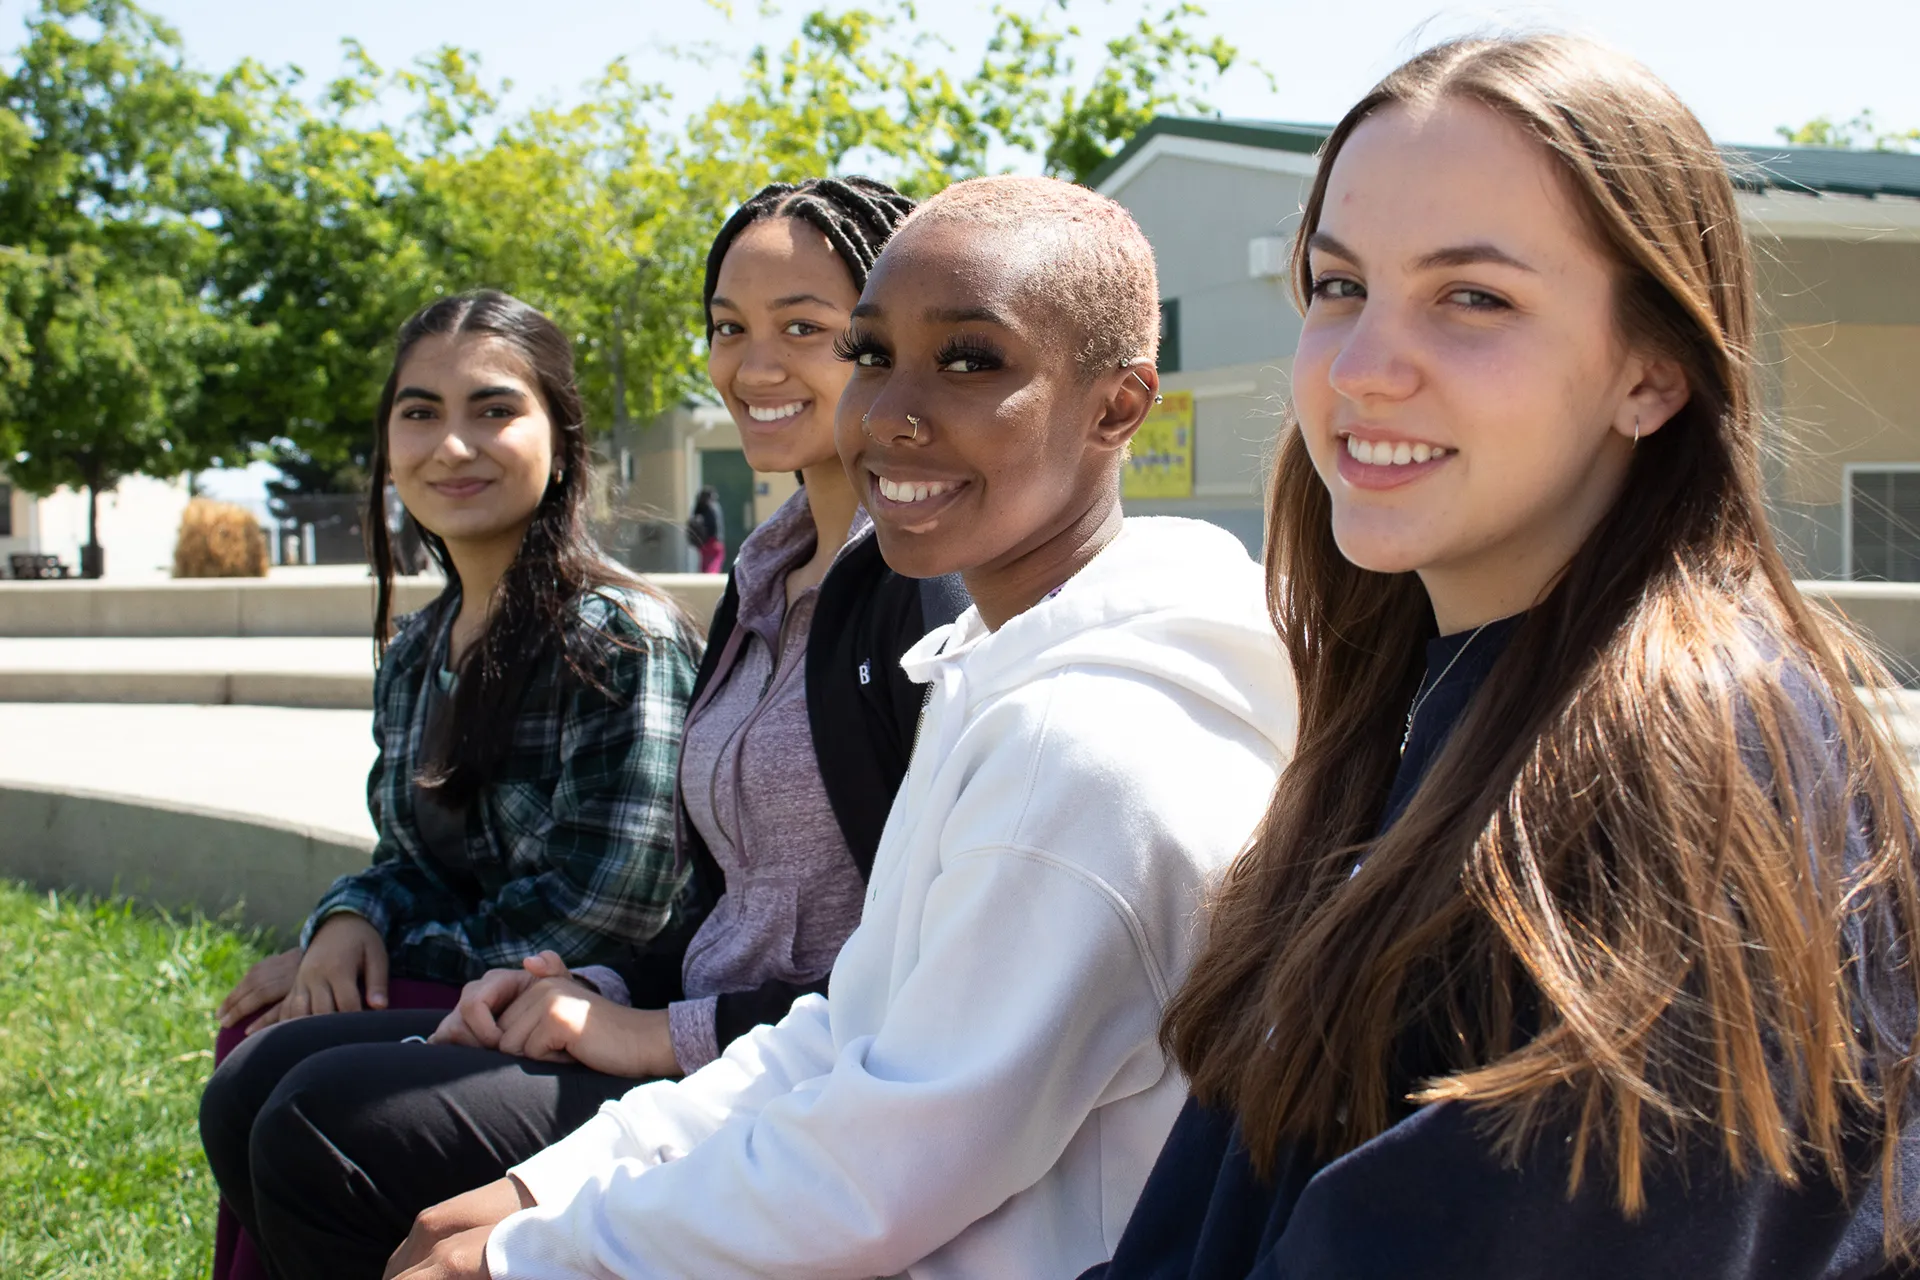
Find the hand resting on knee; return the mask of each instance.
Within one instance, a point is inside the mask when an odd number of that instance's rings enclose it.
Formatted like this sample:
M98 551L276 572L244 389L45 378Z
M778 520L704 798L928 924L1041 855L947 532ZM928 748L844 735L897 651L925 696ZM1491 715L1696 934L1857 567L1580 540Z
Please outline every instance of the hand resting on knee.
M395 1280L402 1276L434 1277L487 1276L483 1252L491 1229L512 1214L537 1202L517 1180L509 1176L431 1207L419 1213L406 1240L390 1258L382 1280Z
M679 1076L666 1011L629 1008L604 997L573 977L555 952L545 951L525 959L521 970L492 970L464 987L459 1003L431 1037L431 1042L492 1049L515 1056L546 1062L576 1062L605 1074L635 1079Z
M269 1010L261 1019L261 1026L277 1020L276 1006L281 1004L292 990L302 958L302 951L296 947L257 961L217 1008L216 1016L222 1029L245 1021L258 1011Z

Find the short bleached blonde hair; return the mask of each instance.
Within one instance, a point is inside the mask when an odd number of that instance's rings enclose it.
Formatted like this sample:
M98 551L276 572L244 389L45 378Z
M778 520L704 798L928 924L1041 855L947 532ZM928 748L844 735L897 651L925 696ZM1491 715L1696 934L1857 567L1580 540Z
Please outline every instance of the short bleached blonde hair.
M920 205L903 224L902 231L919 224L955 224L1014 234L1033 290L1054 305L1073 328L1075 357L1085 377L1127 364L1156 362L1159 333L1159 301L1156 266L1151 246L1133 217L1119 203L1083 187L1045 177L996 176L971 179L950 186Z

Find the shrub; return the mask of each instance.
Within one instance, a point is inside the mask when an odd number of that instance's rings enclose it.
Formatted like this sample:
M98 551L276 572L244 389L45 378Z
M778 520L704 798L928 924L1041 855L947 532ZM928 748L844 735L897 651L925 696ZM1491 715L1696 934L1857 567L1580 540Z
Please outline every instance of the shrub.
M173 576L179 578L265 577L269 568L266 536L253 515L242 507L197 497L189 502L181 521L175 549Z

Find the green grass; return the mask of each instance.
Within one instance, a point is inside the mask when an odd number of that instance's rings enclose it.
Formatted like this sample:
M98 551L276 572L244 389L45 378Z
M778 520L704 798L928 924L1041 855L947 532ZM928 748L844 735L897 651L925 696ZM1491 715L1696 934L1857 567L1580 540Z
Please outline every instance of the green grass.
M210 1263L216 1190L197 1139L198 1097L211 1068L212 1008L260 953L252 938L199 917L177 921L124 902L39 893L0 881L0 1276L59 1280L205 1276Z

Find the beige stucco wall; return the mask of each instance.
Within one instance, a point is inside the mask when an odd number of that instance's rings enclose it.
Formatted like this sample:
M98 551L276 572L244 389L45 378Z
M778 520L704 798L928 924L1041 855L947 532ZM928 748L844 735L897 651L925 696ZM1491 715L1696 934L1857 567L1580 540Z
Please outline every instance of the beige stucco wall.
M1843 501L1844 467L1850 463L1920 463L1920 324L1816 324L1788 326L1778 333L1781 426L1787 457L1775 482L1777 496L1793 502L1827 504Z
M1298 322L1284 278L1249 278L1248 242L1259 235L1291 236L1297 223L1305 179L1299 175L1170 155L1158 157L1124 183L1108 187L1108 193L1130 211L1154 247L1161 298L1180 301L1182 368L1215 370L1289 356L1297 342Z

